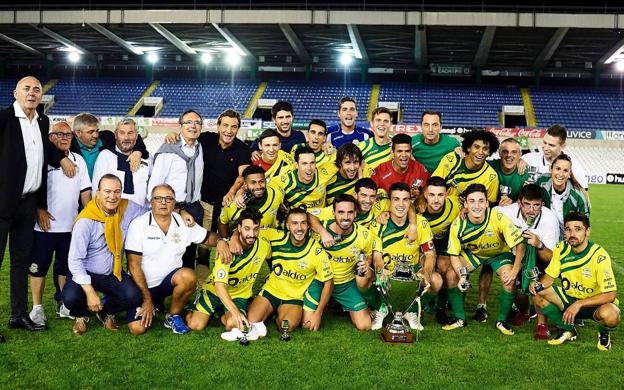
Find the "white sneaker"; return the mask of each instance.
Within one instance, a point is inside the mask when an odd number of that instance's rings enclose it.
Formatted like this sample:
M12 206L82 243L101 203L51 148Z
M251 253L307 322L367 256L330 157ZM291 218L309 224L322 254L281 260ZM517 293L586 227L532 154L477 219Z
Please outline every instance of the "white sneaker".
M384 319L388 315L388 311L387 307L384 305L377 311L373 311L373 318L371 328L371 330L378 330L382 328Z
M67 318L74 319L73 315L72 317L69 310L64 304L65 303L58 303L57 306L56 312L60 318Z
M413 312L406 312L403 317L408 323L411 329L419 331L423 331L425 329L424 328L420 322L417 313Z
M44 312L43 305L34 305L32 310L29 315L31 320L36 324L41 326L45 326L47 318L46 317Z
M221 337L223 340L230 341L236 341L243 336L242 331L238 328L234 328L230 331L221 333Z
M250 333L253 332L259 337L262 338L262 337L266 337L267 333L267 329L264 323L262 322L258 322L256 323L252 323Z

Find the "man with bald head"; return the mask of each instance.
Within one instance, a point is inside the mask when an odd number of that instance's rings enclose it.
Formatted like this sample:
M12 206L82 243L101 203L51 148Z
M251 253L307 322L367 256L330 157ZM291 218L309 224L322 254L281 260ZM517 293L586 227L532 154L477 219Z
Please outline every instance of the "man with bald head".
M33 305L30 315L31 320L37 324L45 325L46 321L42 300L46 275L54 257L53 279L56 288L55 299L57 303L57 313L62 317L69 317L69 311L62 302L61 291L65 283L68 265L68 255L71 239L72 226L78 213L78 206L79 200L84 208L91 198L91 185L86 164L82 156L69 150L73 136L72 130L67 122L63 121L53 124L48 137L53 147L62 152L77 168L77 174L72 177L65 176L61 169L53 168L48 165L47 176L47 210L39 208L37 212L37 222L34 227L34 241L29 270L31 277L31 286Z
M35 324L27 315L28 271L33 240L33 227L36 221L37 207L47 209L45 193L47 182L47 159L49 120L47 116L36 111L42 97L42 84L34 77L29 76L23 78L18 82L14 91L15 103L0 112L0 189L0 254L4 255L8 238L10 235L10 279L11 313L9 328L20 328L32 331L46 330L46 327ZM4 341L4 337L0 334L0 342Z

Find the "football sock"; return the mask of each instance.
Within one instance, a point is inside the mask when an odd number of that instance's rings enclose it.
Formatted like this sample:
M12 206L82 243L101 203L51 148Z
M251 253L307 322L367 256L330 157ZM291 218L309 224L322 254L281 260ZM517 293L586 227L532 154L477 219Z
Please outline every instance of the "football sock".
M450 304L452 312L454 317L458 319L465 320L465 315L463 298L461 290L457 287L447 289L448 300Z
M502 288L499 298L499 311L497 321L506 321L513 304L516 295L515 292L509 292Z
M550 303L545 307L541 309L542 313L549 319L554 323L555 323L558 328L568 331L574 330L574 326L569 324L565 324L562 319L562 311L554 304Z

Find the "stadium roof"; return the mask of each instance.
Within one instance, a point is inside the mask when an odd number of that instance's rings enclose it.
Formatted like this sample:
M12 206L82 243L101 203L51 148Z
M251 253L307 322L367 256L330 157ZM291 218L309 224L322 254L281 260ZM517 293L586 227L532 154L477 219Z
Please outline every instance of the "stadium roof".
M471 2L465 3L459 10L437 11L424 4L414 7L392 2L377 7L368 3L356 10L338 9L319 2L307 2L308 9L296 9L297 3L254 2L251 10L248 2L230 2L227 9L196 2L180 2L172 9L164 2L147 2L151 8L137 9L137 5L117 1L106 9L102 3L90 2L88 10L71 3L34 10L32 4L19 4L20 9L0 8L0 54L7 65L46 64L69 64L68 51L81 53L81 64L101 63L104 67L123 66L145 67L146 53L157 52L159 57L158 66L197 67L203 53L210 53L213 60L207 67L219 68L226 66L225 59L232 50L242 56L241 66L273 71L303 71L307 66L318 71L341 69L338 59L342 52L354 56L354 68L366 67L368 72L391 73L424 70L458 72L447 65L460 65L465 72L479 71L488 74L530 75L533 71L572 76L615 72L610 64L624 57L624 14L616 13L623 10L603 7L600 14L596 8L547 8L530 2L520 7L499 2L489 5L481 4L482 11L471 11ZM341 2L341 7L355 6L356 2Z

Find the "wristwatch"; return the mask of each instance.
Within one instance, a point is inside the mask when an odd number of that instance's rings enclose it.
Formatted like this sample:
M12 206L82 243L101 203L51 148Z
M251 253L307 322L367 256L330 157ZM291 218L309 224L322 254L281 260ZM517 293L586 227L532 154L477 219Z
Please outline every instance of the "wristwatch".
M220 237L217 241L223 241L227 243L229 243L230 242L230 238L228 237L222 238L224 237Z
M539 250L543 250L545 247L544 243L540 241L540 245L535 249Z

